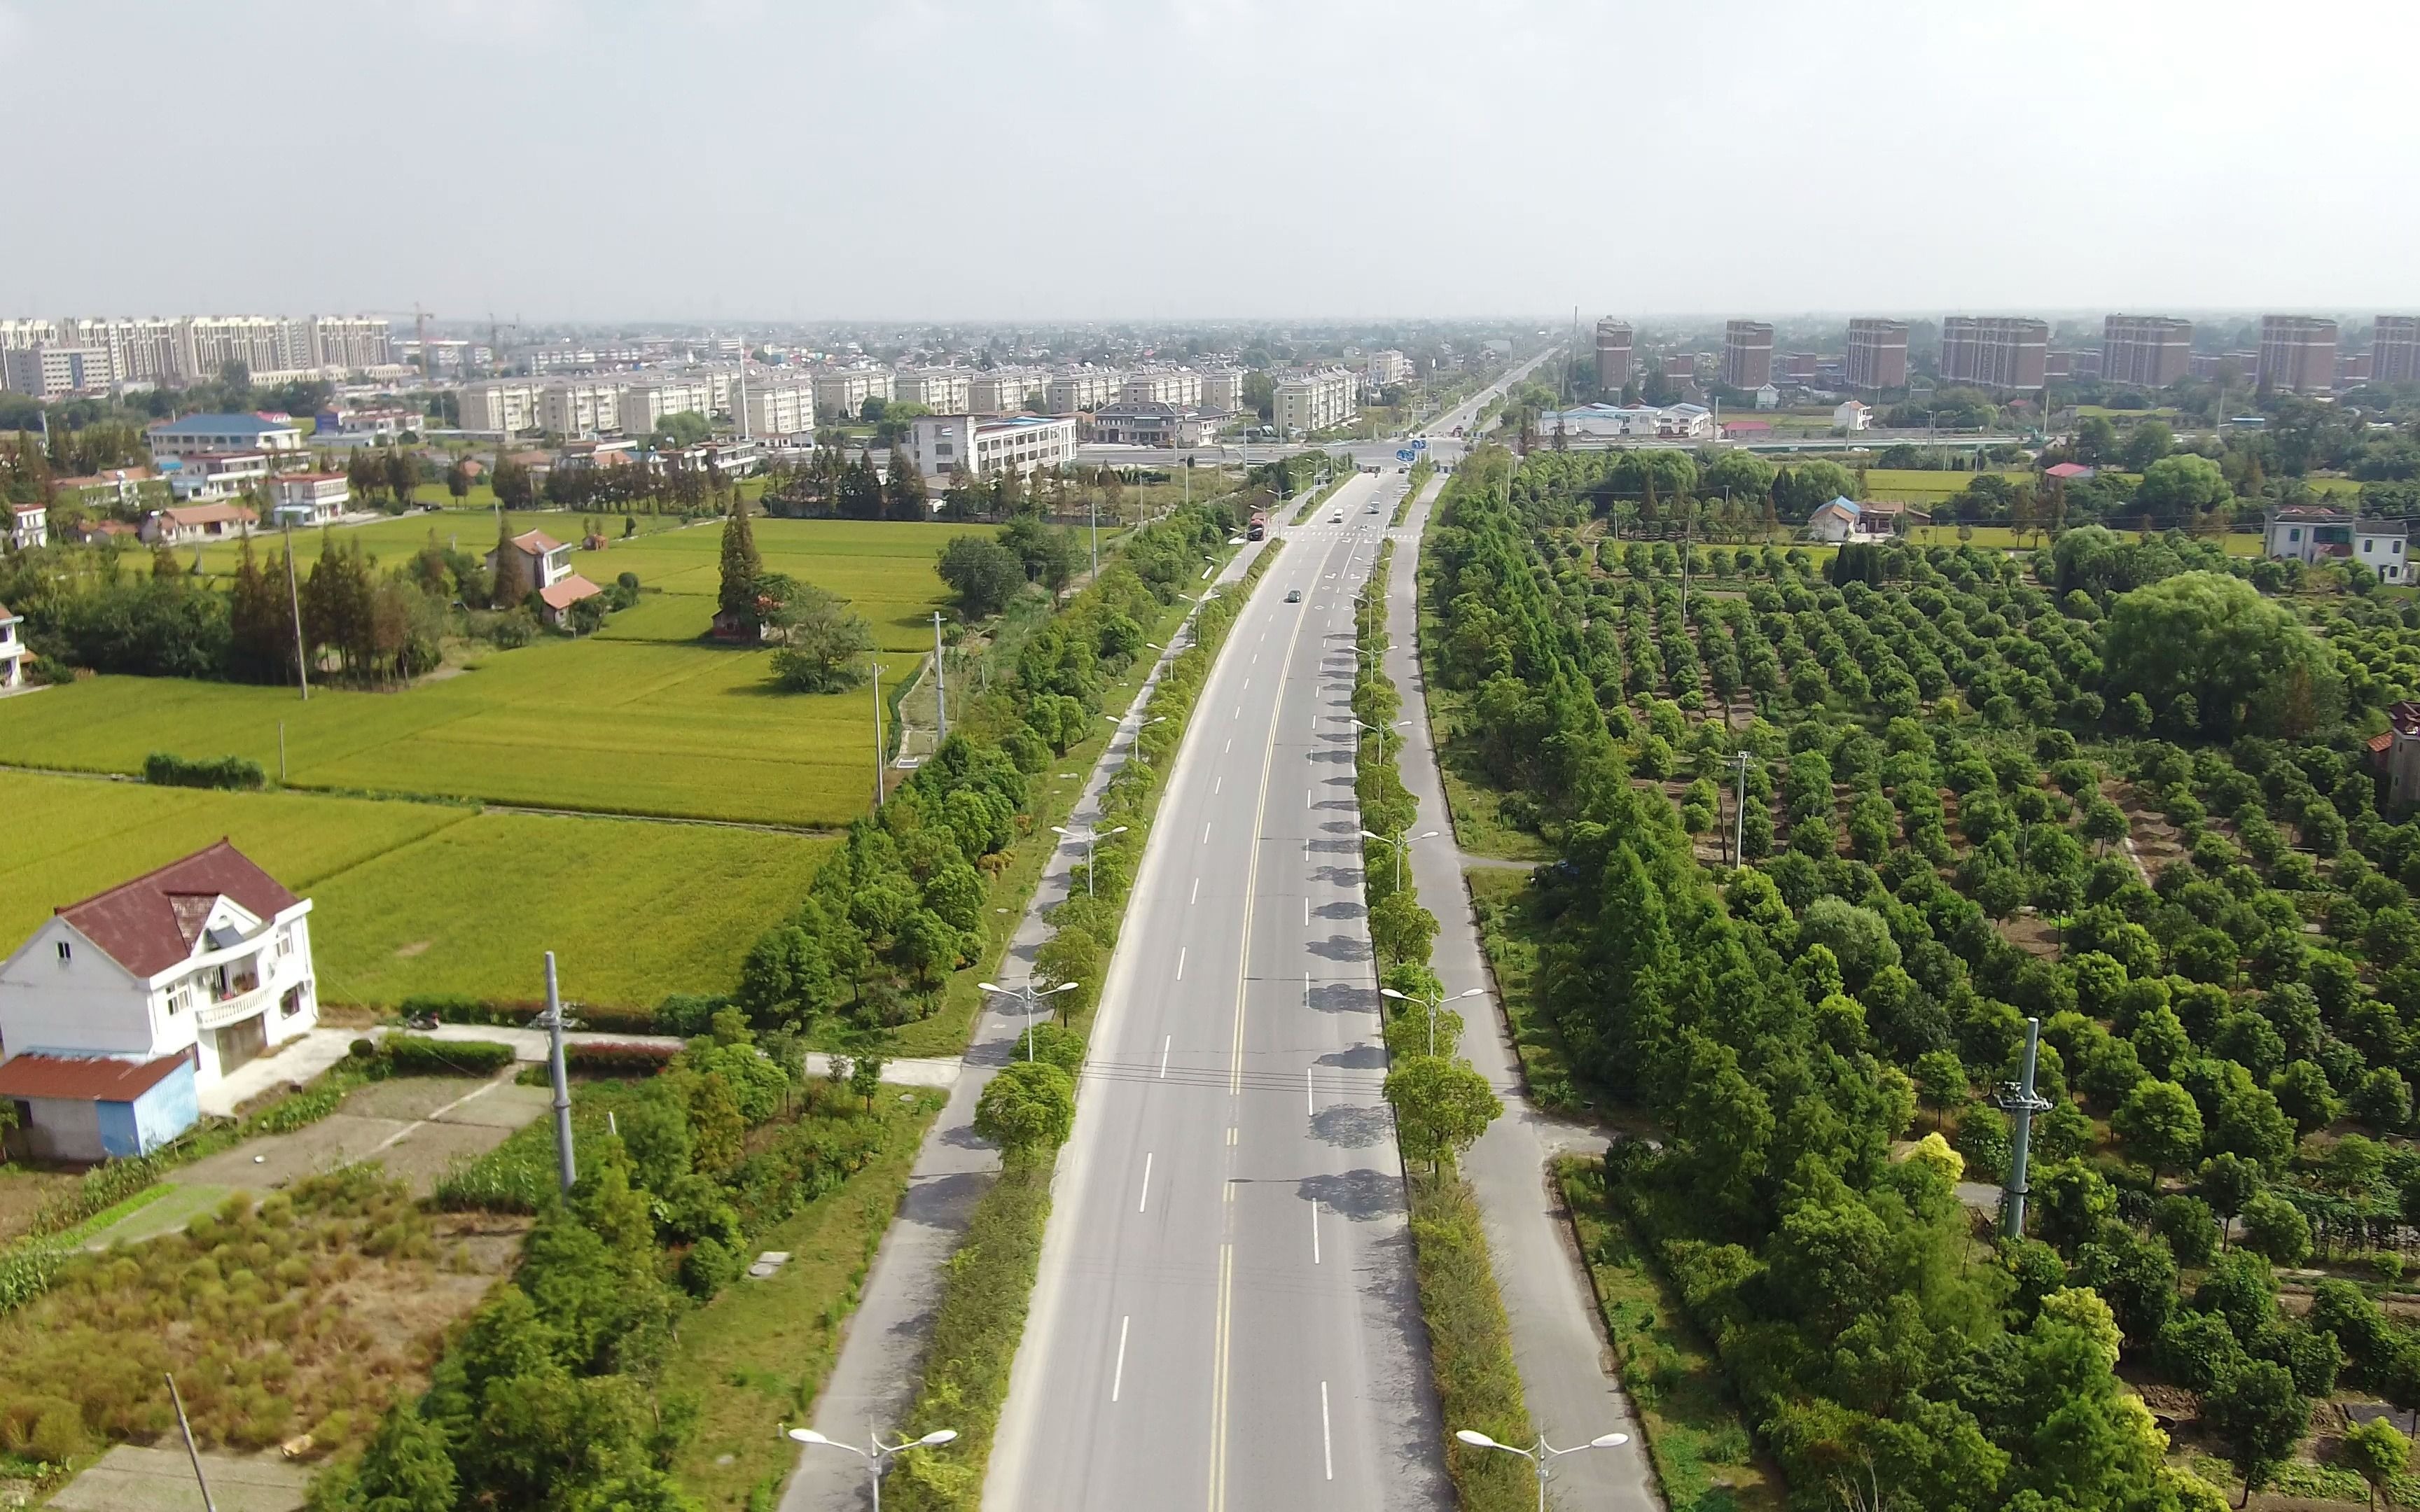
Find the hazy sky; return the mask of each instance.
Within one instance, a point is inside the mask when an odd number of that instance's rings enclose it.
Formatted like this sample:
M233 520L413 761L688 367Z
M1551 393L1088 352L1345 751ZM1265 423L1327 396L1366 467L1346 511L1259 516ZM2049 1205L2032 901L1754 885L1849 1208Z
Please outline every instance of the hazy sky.
M0 118L16 173L0 228L0 315L429 309L448 318L1038 318L1615 313L2420 307L2420 8L2390 3L1872 0L1851 5L1542 0L695 0L659 5L538 0L0 0Z

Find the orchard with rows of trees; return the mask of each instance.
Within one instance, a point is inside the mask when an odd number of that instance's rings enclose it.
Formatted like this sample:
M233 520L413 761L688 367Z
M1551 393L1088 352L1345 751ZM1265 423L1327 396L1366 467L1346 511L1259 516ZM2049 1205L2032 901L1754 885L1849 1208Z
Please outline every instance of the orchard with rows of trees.
M2314 1427L2313 1404L2347 1393L2420 1409L2420 1335L2381 1307L2420 1226L2420 1154L2409 1143L2420 1045L2420 824L2386 815L2365 738L2420 670L2410 608L2354 594L2313 612L2262 592L2264 573L2191 540L2076 530L2030 558L1965 548L1852 548L1833 554L1690 544L1685 601L1680 541L1616 541L1568 455L1486 453L1451 479L1424 563L1436 678L1466 711L1451 744L1560 855L1532 884L1544 930L1537 995L1570 1076L1642 1109L1661 1136L1615 1146L1610 1183L1715 1346L1758 1432L1800 1489L1854 1481L1923 1507L2208 1505L2212 1488L2179 1470L2129 1381L2180 1393L2189 1443L2254 1485L2285 1472ZM1953 1177L2000 1178L2010 1131L1988 1093L2014 1077L2029 1015L2044 1026L2029 1233L2005 1244L1957 1199ZM1899 1157L1920 1115L1957 1147L1935 1161Z

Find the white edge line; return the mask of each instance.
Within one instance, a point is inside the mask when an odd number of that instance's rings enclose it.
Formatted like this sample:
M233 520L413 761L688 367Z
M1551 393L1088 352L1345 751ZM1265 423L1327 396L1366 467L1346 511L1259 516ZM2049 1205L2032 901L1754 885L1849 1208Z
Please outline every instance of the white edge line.
M1123 1373L1130 1319L1130 1315L1122 1315L1119 1350L1113 1381L1112 1402L1118 1402L1122 1392Z

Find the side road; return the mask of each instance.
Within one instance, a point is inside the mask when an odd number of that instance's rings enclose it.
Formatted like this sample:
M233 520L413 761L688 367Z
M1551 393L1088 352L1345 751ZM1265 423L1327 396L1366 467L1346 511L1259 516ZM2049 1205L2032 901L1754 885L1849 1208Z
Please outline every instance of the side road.
M975 1107L992 1073L1009 1059L1027 1019L993 1006L981 1015L949 1099L920 1150L900 1210L885 1234L813 1419L814 1428L842 1443L863 1443L870 1429L891 1435L911 1400L921 1369L942 1266L955 1251L972 1208L1001 1168L1000 1153L971 1130ZM779 1504L782 1512L855 1512L869 1501L863 1462L853 1456L805 1449ZM1066 897L1076 853L1063 845L1051 855L1001 969L1004 986L1024 982L1035 954L1052 933L1042 916ZM1069 827L1087 825L1097 818L1101 791L1133 748L1137 719L1166 668L1191 633L1189 614L1119 720L1118 730L1089 776ZM1240 577L1263 548L1255 544L1240 549L1216 579L1223 585Z
M1555 1447L1575 1446L1612 1430L1630 1434L1631 1443L1616 1450L1570 1456L1555 1462L1555 1481L1562 1506L1659 1512L1661 1504L1635 1413L1614 1380L1599 1316L1546 1165L1554 1156L1577 1149L1602 1149L1604 1140L1574 1125L1548 1118L1528 1103L1508 1029L1498 1012L1467 1013L1461 1051L1501 1096L1507 1109L1468 1153L1463 1165L1480 1203L1530 1415ZM1396 532L1388 591L1388 671L1401 691L1409 719L1400 761L1403 779L1419 808L1413 833L1439 832L1411 844L1413 880L1421 902L1440 921L1432 963L1448 995L1490 983L1459 852L1446 808L1417 651L1419 542L1443 479L1433 481Z

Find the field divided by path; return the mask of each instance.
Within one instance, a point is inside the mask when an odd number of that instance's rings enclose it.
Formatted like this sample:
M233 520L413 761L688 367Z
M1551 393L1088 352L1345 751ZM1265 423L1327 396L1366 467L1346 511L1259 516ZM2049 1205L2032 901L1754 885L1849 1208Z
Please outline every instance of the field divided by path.
M591 640L545 640L517 651L477 653L458 673L396 694L320 690L305 704L290 689L163 679L101 677L0 704L0 764L118 773L138 771L149 751L248 757L276 776L283 723L286 781L297 788L412 795L593 811L835 827L857 814L870 781L873 739L869 698L863 691L820 696L779 693L769 682L769 653L715 646L698 639L713 613L721 531L710 526L654 532L574 561L594 577L632 569L651 592ZM870 622L899 674L931 643L930 613L947 597L933 560L957 528L881 522L759 520L756 529L766 566L845 595ZM385 561L401 561L429 534L484 544L488 516L452 514L374 523L345 533ZM581 517L530 517L550 532L576 533ZM230 548L204 552L206 567L226 566Z
M413 992L460 992L492 999L535 999L542 992L537 951L553 948L562 959L566 995L589 1003L651 1007L670 991L724 991L735 978L738 959L767 921L796 904L832 841L810 837L626 821L480 812L471 808L286 794L231 794L0 771L0 811L8 814L11 841L0 862L0 939L19 940L53 909L225 836L293 888L314 898L314 950L325 1000L392 1005Z

